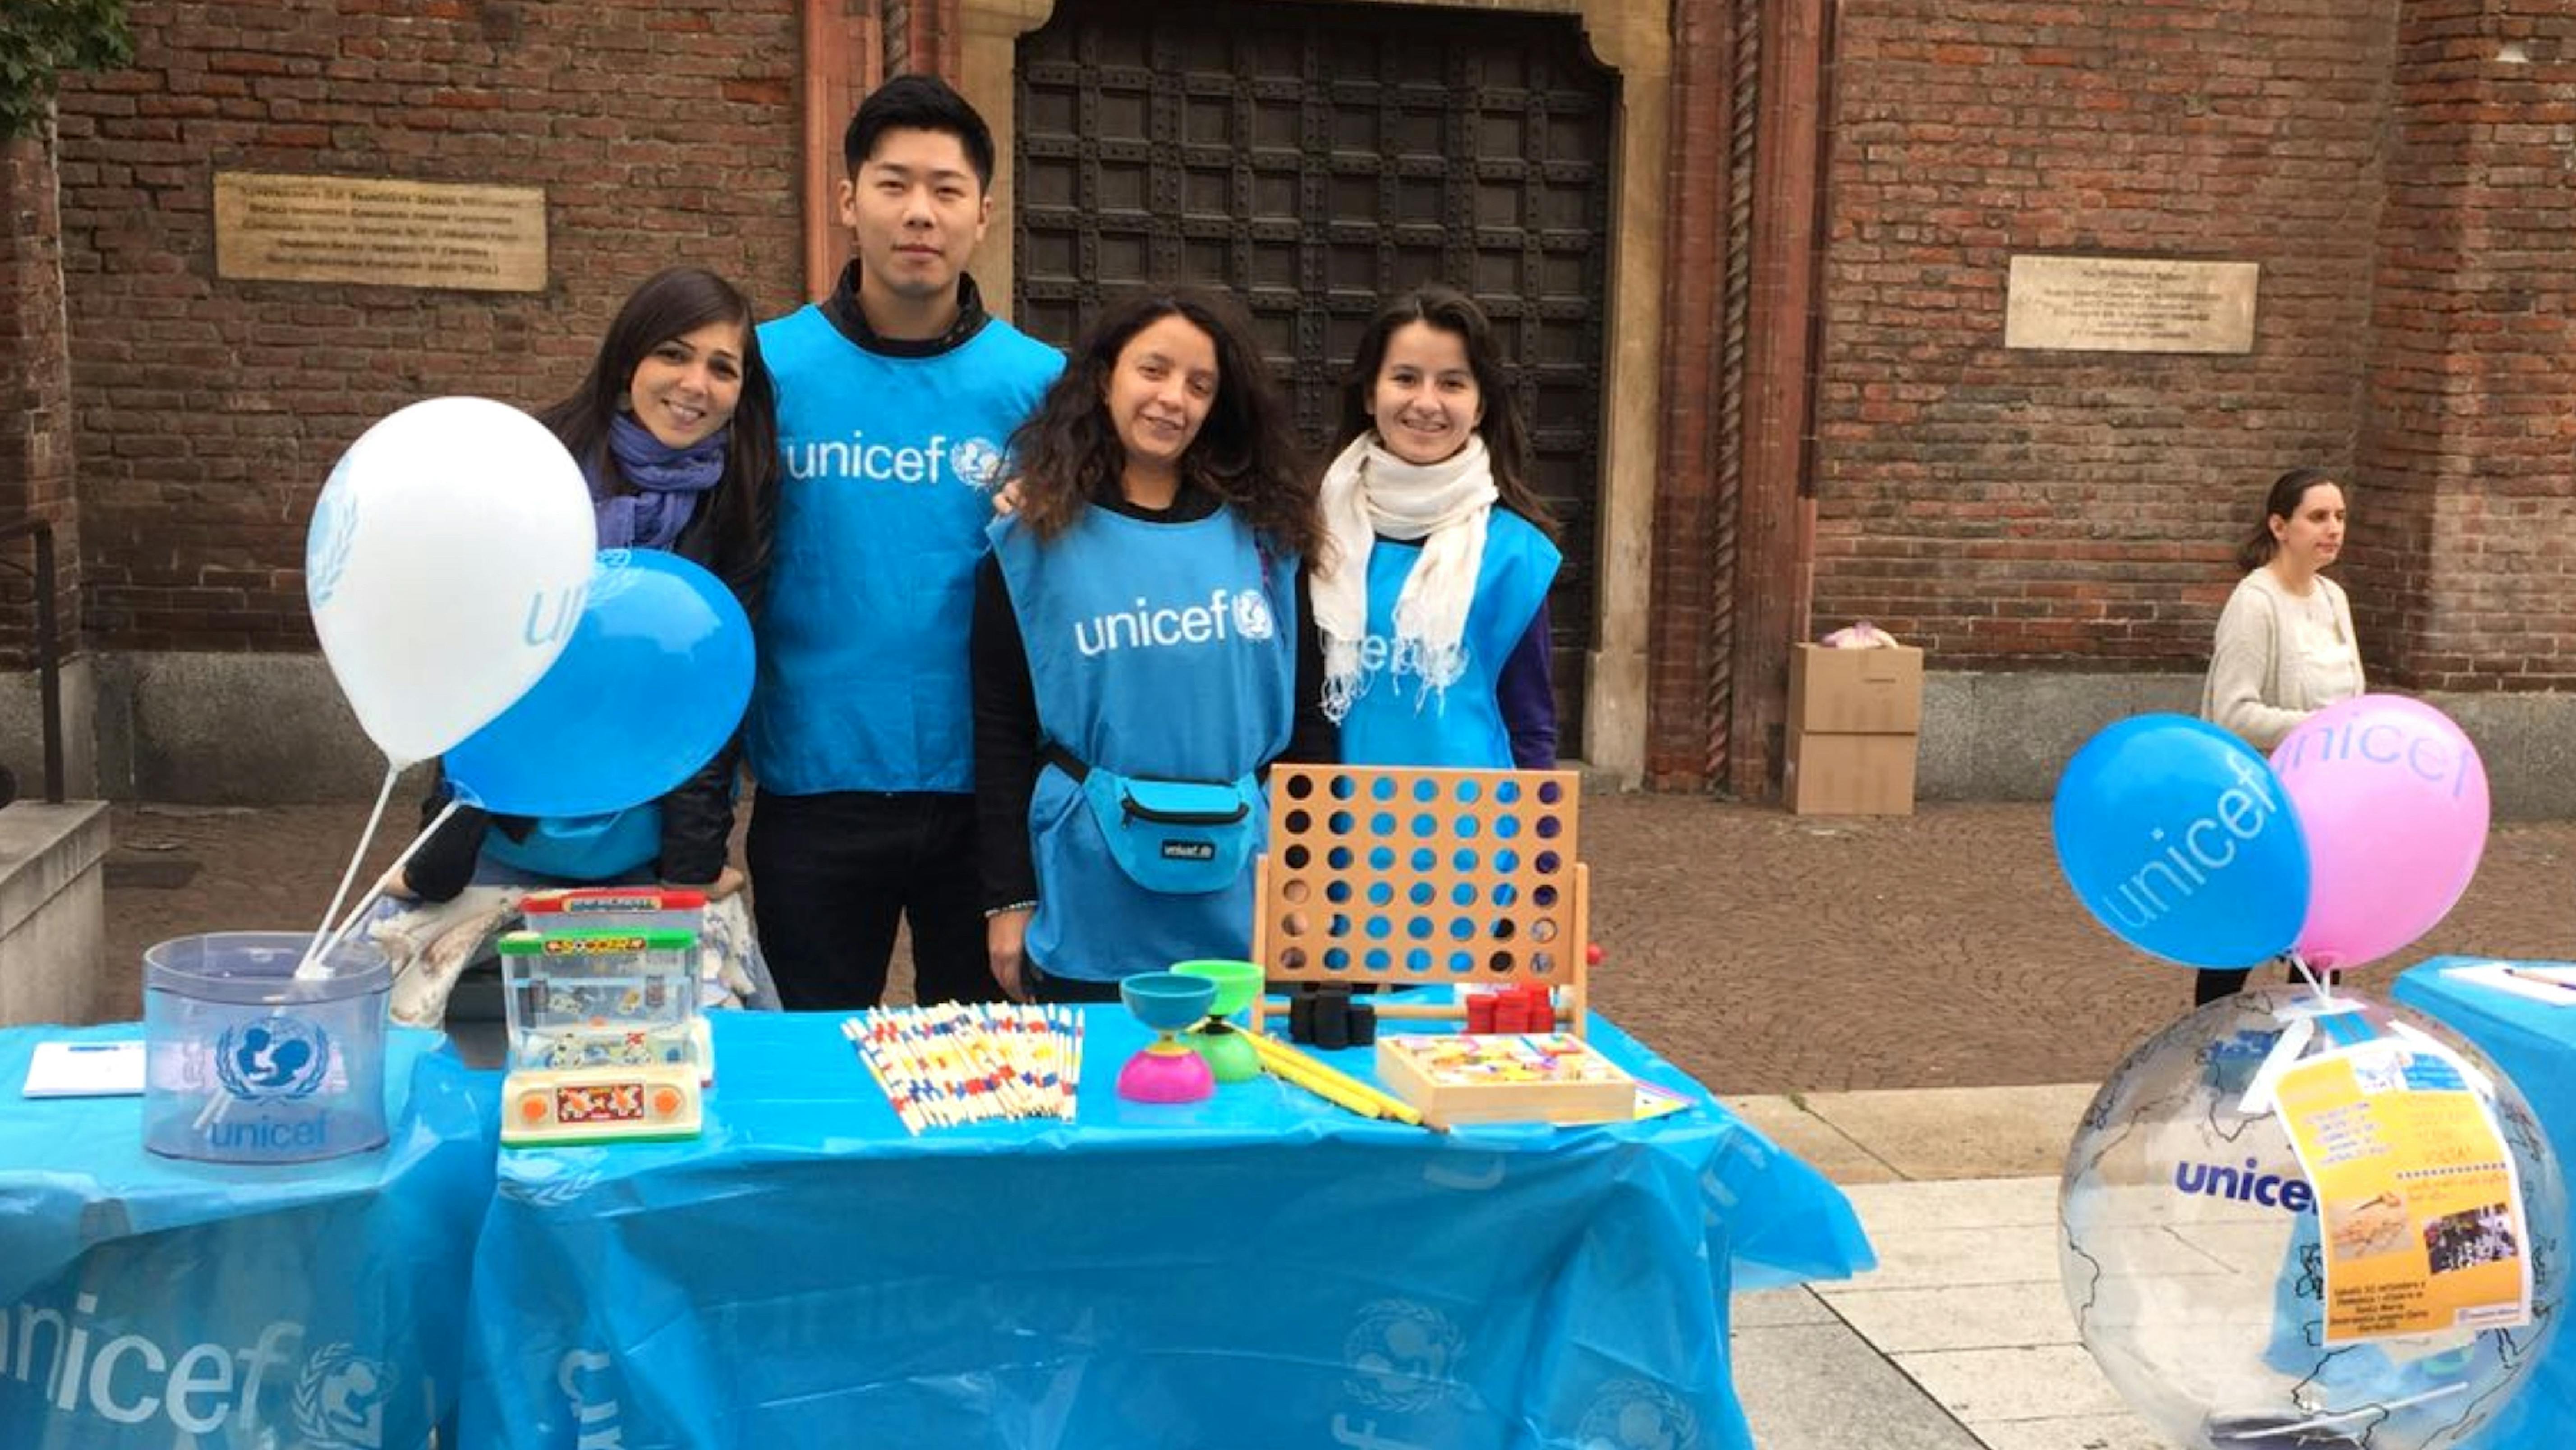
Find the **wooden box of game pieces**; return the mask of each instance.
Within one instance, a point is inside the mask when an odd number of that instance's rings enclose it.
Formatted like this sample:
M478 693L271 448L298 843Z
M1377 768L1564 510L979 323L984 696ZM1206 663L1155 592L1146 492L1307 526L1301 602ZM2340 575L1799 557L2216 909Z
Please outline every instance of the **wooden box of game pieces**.
M1450 1034L1379 1037L1377 1045L1377 1072L1385 1087L1421 1111L1427 1121L1441 1126L1477 1122L1541 1122L1577 1124L1625 1121L1635 1117L1637 1098L1634 1078L1575 1036L1560 1033L1517 1035Z

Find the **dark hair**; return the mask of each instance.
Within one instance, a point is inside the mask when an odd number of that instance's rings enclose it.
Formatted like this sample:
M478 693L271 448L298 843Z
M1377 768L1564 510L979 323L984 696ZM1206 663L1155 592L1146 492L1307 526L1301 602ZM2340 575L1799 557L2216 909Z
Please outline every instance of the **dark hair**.
M1067 366L1010 443L1022 499L1018 516L1043 539L1052 539L1073 523L1087 505L1119 498L1125 456L1104 399L1118 359L1137 334L1161 319L1178 315L1200 328L1214 343L1220 380L1201 429L1179 461L1181 477L1232 505L1274 547L1312 558L1323 538L1317 502L1319 482L1305 464L1293 433L1287 406L1253 339L1250 319L1225 294L1188 290L1134 296L1114 304L1096 317L1075 345Z
M967 100L939 77L925 74L904 74L886 81L861 102L849 123L844 136L845 171L855 174L874 152L884 133L898 129L950 133L960 141L983 189L990 190L996 164L996 145L987 123Z
M767 562L778 455L774 391L758 346L752 306L742 292L716 274L695 266L676 266L655 274L629 295L605 334L588 374L574 392L537 415L589 474L614 495L633 492L607 451L611 418L626 407L634 371L655 347L712 323L733 322L743 329L742 386L729 431L725 471L709 500L714 529L711 565L751 610L756 610Z
M2263 511L2250 534L2239 545L2236 556L2240 569L2248 572L2268 564L2278 551L2278 542L2271 530L2270 521L2274 518L2294 519L2308 490L2319 485L2342 487L2338 475L2323 469L2297 468L2284 473L2275 480L2267 493Z
M1500 502L1554 538L1555 519L1528 482L1532 464L1529 436L1514 392L1507 386L1500 349L1487 314L1465 293L1437 283L1424 285L1391 300L1372 320L1361 339L1343 386L1343 415L1335 452L1374 427L1373 393L1393 334L1404 326L1418 322L1461 338L1479 390L1483 413L1478 430L1484 437Z

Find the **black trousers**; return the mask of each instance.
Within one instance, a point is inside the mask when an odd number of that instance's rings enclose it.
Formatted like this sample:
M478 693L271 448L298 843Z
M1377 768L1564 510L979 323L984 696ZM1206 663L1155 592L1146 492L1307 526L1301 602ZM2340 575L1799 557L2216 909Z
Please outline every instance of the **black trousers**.
M755 797L746 850L761 947L787 1010L843 1010L877 1006L883 997L898 921L909 921L919 1001L999 1001L1002 995L990 971L980 899L974 798L968 794L842 792L787 796L761 790Z
M1049 975L1034 963L1024 961L1023 967L1031 994L1037 1001L1050 1004L1117 1003L1123 1001L1119 983Z

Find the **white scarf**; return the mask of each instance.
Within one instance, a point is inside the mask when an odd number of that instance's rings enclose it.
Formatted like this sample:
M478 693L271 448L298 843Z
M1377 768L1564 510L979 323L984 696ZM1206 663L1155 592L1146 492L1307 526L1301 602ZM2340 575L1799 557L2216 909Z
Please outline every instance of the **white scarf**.
M1326 670L1324 712L1339 723L1369 684L1361 663L1368 616L1367 584L1369 557L1375 537L1425 542L1395 604L1393 672L1418 674L1425 699L1462 677L1466 662L1463 637L1497 493L1484 440L1478 435L1450 459L1428 466L1410 464L1384 449L1373 429L1353 441L1328 467L1321 482L1320 510L1331 548L1309 582Z

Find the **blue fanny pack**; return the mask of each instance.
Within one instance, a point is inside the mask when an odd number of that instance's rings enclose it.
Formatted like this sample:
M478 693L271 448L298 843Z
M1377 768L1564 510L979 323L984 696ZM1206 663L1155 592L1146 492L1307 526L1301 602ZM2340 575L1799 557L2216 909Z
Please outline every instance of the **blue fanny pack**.
M1051 745L1045 756L1080 784L1110 854L1125 875L1145 890L1172 895L1195 895L1222 891L1240 879L1261 831L1261 785L1254 774L1229 782L1187 781L1123 775L1083 763Z

